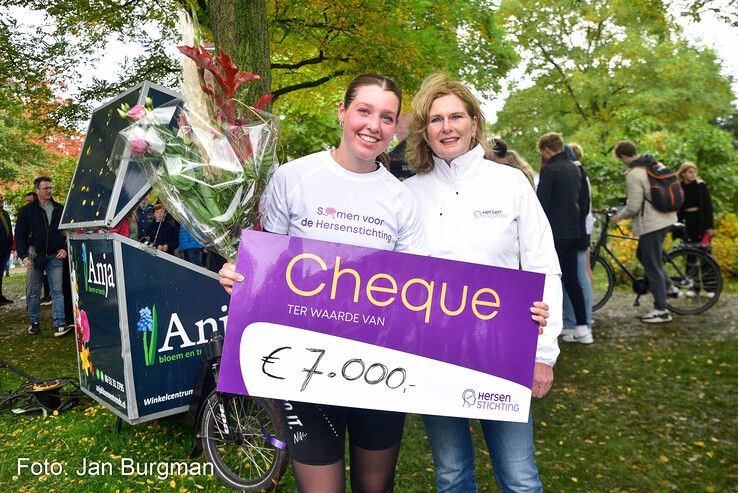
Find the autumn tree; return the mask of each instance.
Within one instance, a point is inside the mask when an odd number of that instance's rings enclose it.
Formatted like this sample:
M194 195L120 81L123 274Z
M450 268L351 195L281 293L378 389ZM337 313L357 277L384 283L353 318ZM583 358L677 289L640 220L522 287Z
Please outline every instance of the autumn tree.
M498 82L516 60L515 51L495 22L494 2L487 0L451 0L441 4L415 0L400 0L396 2L377 2L349 0L260 0L256 1L236 0L144 0L96 3L62 0L0 0L0 6L19 5L45 13L56 27L55 34L61 39L70 34L78 39L67 43L67 56L86 56L96 50L103 50L110 36L135 40L142 45L141 53L129 60L117 82L110 84L97 79L81 93L78 103L64 108L59 116L69 121L81 121L87 118L90 103L113 95L145 79L177 87L178 64L167 56L165 48L177 43L176 24L178 12L185 8L196 12L206 32L210 32L216 44L229 52L242 68L263 75L263 84L248 89L262 93L269 89L275 94L275 111L284 115L284 143L289 155L301 154L314 144L314 139L300 140L303 132L294 126L303 124L305 115L316 116L327 124L326 112L333 113L340 93L349 78L363 72L382 72L398 80L410 96L424 77L435 70L443 70L470 83L484 94L499 89ZM67 69L60 67L54 73L61 77ZM333 124L325 128L327 134L338 127Z
M698 162L707 178L719 182L735 175L736 155L722 131L710 123L717 117L730 114L733 96L729 81L720 74L720 65L713 51L692 46L686 41L664 5L657 2L541 0L515 0L501 3L499 15L502 23L527 56L527 87L513 92L501 112L495 130L535 162L535 142L542 132L562 131L567 140L583 143L591 176L598 201L622 194L621 165L613 160L610 151L618 140L628 138L639 144L640 150L653 153L668 164L678 166L685 158ZM735 201L736 179L729 178L733 182L726 187L714 187L717 201L725 206ZM687 145L674 145L696 135L702 136Z

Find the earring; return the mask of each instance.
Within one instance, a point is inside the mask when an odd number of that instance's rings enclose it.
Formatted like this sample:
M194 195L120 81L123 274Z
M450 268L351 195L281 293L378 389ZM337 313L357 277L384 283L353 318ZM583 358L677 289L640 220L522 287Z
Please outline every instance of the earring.
M343 120L339 120L339 125L342 129L344 126L344 122Z

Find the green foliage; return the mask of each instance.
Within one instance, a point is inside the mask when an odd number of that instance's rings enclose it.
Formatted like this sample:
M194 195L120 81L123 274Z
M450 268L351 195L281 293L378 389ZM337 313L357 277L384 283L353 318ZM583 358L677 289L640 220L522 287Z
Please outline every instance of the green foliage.
M733 113L730 81L720 74L720 65L713 51L692 46L684 39L680 29L667 12L668 5L658 2L542 0L502 1L498 17L517 45L529 53L527 64L531 87L514 91L505 103L495 130L534 162L535 143L540 135L549 131L562 131L567 141L576 141L584 147L584 161L592 181L596 207L613 197L624 194L624 182L619 175L624 167L610 156L613 146L621 139L633 140L641 152L653 152L668 164L676 166L686 159L694 161L708 180L716 180L713 189L718 207L724 209L735 204L738 187L735 172L738 157L728 133L708 123Z
M302 98L299 92L287 95L280 99L278 108L279 112L286 116L280 123L280 138L279 161L283 163L290 160L321 150L338 145L340 137L340 130L337 114L337 106L343 95L342 90L336 82L329 82L320 95L318 90L312 98ZM316 112L316 108L322 111ZM332 88L332 92L327 91Z
M415 0L404 0L397 2L376 2L348 0L329 1L300 0L286 3L268 2L274 86L277 95L288 89L327 78L342 77L344 81L364 72L379 72L394 78L411 94L431 71L442 70L467 81L485 93L499 89L498 79L508 71L517 57L511 44L504 39L504 33L495 23L495 15L491 4L483 0L468 1L456 0L441 4Z
M286 148L314 149L316 144L325 145L327 141L315 142L315 137L295 128L291 122L335 111L335 97L339 97L348 80L361 73L380 72L397 79L409 97L430 72L443 70L472 84L482 93L488 95L499 90L499 81L517 60L518 56L496 21L494 3L487 0L455 0L441 4L420 0L404 0L397 2L376 2L348 0L300 0L286 2L266 1L272 65L272 89L276 97L274 111L286 116L285 135L291 136ZM45 13L55 25L54 38L65 55L54 72L56 79L76 78L74 59L85 58L95 51L102 51L111 37L135 41L143 46L142 51L129 59L117 82L111 84L98 79L82 91L74 104L63 107L54 116L66 122L86 120L91 102L111 96L145 79L173 87L178 85L178 66L166 53L166 48L178 43L175 25L177 14L183 6L195 9L206 34L210 24L205 3L188 0L139 0L135 2L91 2L59 0L0 0L0 6L18 4ZM15 52L22 58L31 51L32 43L17 46ZM21 73L37 73L42 67L39 63ZM35 50L42 56L48 49L42 45ZM7 29L9 36L18 30L9 25Z
M676 318L669 326L641 324L633 318L632 295L618 292L605 308L595 313L595 345L562 344L552 391L543 399L533 401L536 461L545 491L568 492L591 492L734 491L738 468L734 458L738 434L735 424L735 382L738 375L735 310L738 295L724 293L719 303L703 315ZM116 416L86 396L79 404L55 417L0 414L0 481L5 491L106 492L182 491L229 492L214 476L172 476L165 479L141 475L122 476L116 466L110 476L75 475L83 460L117 462L124 456L140 464L196 460L190 458L195 431L175 416L131 426L124 424L119 434L110 431ZM49 328L50 307L42 307L42 332L31 342L27 333L27 316L19 300L25 289L25 275L16 268L4 283L4 294L17 302L0 308L4 325L0 335L4 360L39 378L77 376L74 336L54 338ZM394 487L397 492L423 493L435 490L433 463L421 417L408 414ZM481 430L474 419L470 428L474 442L479 492L497 491ZM63 462L69 474L60 476L17 474L18 457ZM16 388L22 379L0 368L0 395ZM281 493L297 491L290 469L275 491Z

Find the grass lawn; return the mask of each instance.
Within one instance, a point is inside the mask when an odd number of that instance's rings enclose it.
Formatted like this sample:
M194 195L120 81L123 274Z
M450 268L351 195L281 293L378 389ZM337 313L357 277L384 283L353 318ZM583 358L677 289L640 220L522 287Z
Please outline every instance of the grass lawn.
M647 311L647 299L640 308L632 307L633 295L619 290L605 307L595 314L595 345L562 345L554 387L547 397L534 403L536 458L546 492L738 492L738 397L738 332L735 316L738 300L736 289L730 289L708 313L691 317L676 317L671 324L640 324L635 315ZM121 458L129 458L140 464L188 460L195 432L176 417L131 426L124 424L120 434L110 431L115 417L102 406L87 398L59 416L26 416L0 413L0 492L228 491L213 476L174 476L161 479L155 474L124 477L116 467ZM77 375L73 334L55 339L50 330L50 307L42 307L42 334L30 337L21 298L26 275L16 270L4 283L4 294L17 302L0 308L0 358L39 378ZM434 490L433 464L420 417L409 415L397 471L396 492L429 492ZM497 491L478 425L474 424L480 491ZM26 470L18 475L17 466L19 459L62 462L66 475L33 475ZM75 475L83 461L110 461L117 465L111 476ZM0 394L16 389L22 379L0 368ZM296 491L289 471L276 491Z

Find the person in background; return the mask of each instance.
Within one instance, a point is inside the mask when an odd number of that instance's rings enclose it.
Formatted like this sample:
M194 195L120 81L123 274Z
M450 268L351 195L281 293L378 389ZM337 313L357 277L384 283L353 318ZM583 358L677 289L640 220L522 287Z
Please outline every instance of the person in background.
M119 224L115 227L109 230L110 233L117 233L122 236L124 236L129 239L131 235L131 219L128 217L124 217Z
M157 204L153 206L154 214L154 222L149 225L146 231L146 237L148 237L150 244L160 251L174 255L175 251L178 246L178 233L176 228L171 221L166 220L166 207L162 204Z
M495 138L491 140L493 153L491 157L491 160L499 164L504 164L520 170L527 178L534 190L536 189L534 178L534 172L531 166L524 160L520 154L513 150L508 149L506 142L504 140Z
M41 305L51 305L51 298L49 282L47 273L44 270L43 274L42 281L43 294L40 301ZM37 192L29 192L25 194L25 198L26 204L32 203L38 199ZM31 276L27 275L26 296L26 301L29 294L29 286L28 282ZM26 309L27 307L27 300L26 302Z
M540 178L537 190L538 197L551 225L562 275L563 286L568 294L574 309L576 323L575 330L580 334L589 333L583 292L578 279L577 255L582 239L582 218L580 214L580 170L566 154L562 134L552 132L544 135L539 139L537 146L538 151L546 163L541 169Z
M593 344L592 325L592 295L591 272L589 257L589 243L594 221L594 217L591 211L591 201L590 182L584 167L581 162L583 155L583 148L578 143L565 144L565 152L577 167L580 173L580 190L578 204L579 212L580 241L577 247L577 276L583 295L587 324L587 330L580 329L577 333L576 322L573 306L567 292L564 293L564 328L562 332L562 340L566 342L574 342L586 344Z
M63 206L52 199L52 179L43 175L34 180L35 191L37 195L37 200L26 205L19 210L15 233L18 256L22 259L23 265L27 268L30 279L29 283L28 308L31 325L28 330L29 334L36 335L40 330L40 301L41 279L44 271L48 273L52 302L52 313L55 330L54 335L58 337L66 334L72 329L65 323L64 296L62 291L63 273L63 259L67 257L66 244L63 232L59 228Z
M143 238L148 228L154 221L154 207L149 203L150 199L150 194L148 193L143 196L135 210L136 215L137 229L139 233L139 239Z
M660 212L650 203L650 184L646 169L657 162L651 155L639 155L633 142L626 140L618 142L613 151L615 158L627 166L625 177L627 192L626 205L612 218L615 222L632 217L632 232L639 236L636 255L643 267L654 300L653 309L639 319L645 323L662 323L669 322L673 319L666 306L667 293L673 291L678 295L678 288L671 283L663 267L663 244L667 233L677 218L676 212Z
M203 246L189 233L185 227L180 226L179 231L179 248L184 260L190 263L200 266L204 266L203 257Z
M412 102L412 118L406 156L416 175L403 182L415 196L420 206L432 256L441 258L543 273L546 277L543 299L551 308L548 326L539 334L532 389L532 397L541 398L549 391L553 382L553 367L559 353L557 339L561 326L562 293L559 267L550 226L533 189L523 173L511 167L497 165L489 159L493 154L486 139L486 123L478 101L467 87L443 74L435 74L425 80ZM542 488L534 457L532 411L525 423L480 420L497 482L502 491L541 492ZM435 464L437 492L476 492L474 451L467 418L427 415L423 417ZM547 304L538 302L531 309L535 321L543 327L549 314ZM474 211L478 209L500 211L491 218L475 218Z
M13 303L13 301L4 296L2 289L3 285L3 275L9 268L9 261L13 248L14 240L10 217L4 208L4 195L0 194L0 266L2 266L2 271L0 271L0 305Z
M395 134L399 142L389 153L390 163L390 172L401 181L413 175L413 172L405 159L406 141L408 134L408 126L410 119L410 115L401 115L398 120L395 132Z
M685 242L704 245L709 245L715 232L714 225L713 208L709 189L707 185L698 175L698 168L693 162L684 162L677 172L677 175L684 191L684 202L677 214L679 221L685 223L684 238ZM701 287L697 285L685 293L689 297L694 297L699 294ZM705 296L713 297L714 293L705 290ZM696 269L694 258L690 264Z

